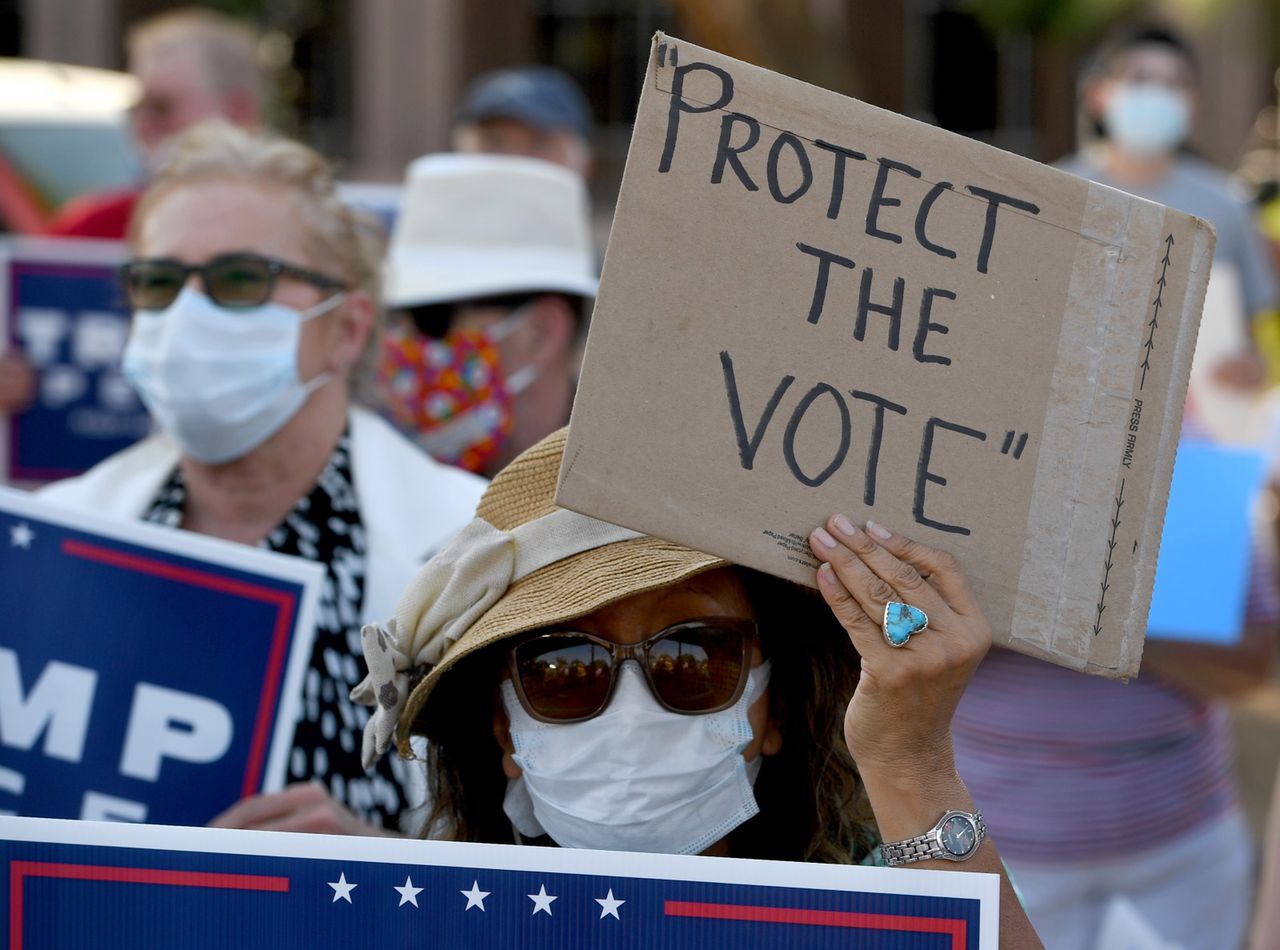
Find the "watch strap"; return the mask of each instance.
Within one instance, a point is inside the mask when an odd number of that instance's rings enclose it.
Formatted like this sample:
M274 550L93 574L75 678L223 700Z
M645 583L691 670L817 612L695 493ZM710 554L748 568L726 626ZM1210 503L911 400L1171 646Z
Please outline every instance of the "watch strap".
M954 861L965 860L975 854L986 835L986 826L980 811L971 814L966 812L947 811L929 831L921 835L895 842L881 843L881 852L887 866L893 867L916 863L924 860L939 859ZM966 855L958 856L948 851L942 844L942 828L949 819L956 816L963 816L973 823L975 830L974 845Z

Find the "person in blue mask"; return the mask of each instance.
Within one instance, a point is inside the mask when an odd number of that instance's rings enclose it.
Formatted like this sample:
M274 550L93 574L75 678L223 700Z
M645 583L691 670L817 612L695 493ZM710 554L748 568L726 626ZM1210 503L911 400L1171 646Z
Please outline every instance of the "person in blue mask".
M1081 87L1083 113L1097 138L1058 165L1064 170L1203 218L1211 222L1218 233L1214 265L1227 265L1238 276L1245 324L1275 307L1278 299L1276 277L1244 189L1222 171L1185 148L1193 128L1198 104L1198 66L1193 50L1181 37L1161 27L1145 26L1128 31L1098 53ZM1218 383L1245 391L1261 386L1267 369L1261 355L1251 346L1214 368Z
M1267 682L1280 615L1274 554L1268 538L1255 542L1239 642L1227 647L1150 638L1145 642L1141 675L1126 685L1079 673L1005 650L993 649L975 673L951 723L959 772L983 807L1032 920L1051 950L1093 950L1107 933L1137 916L1168 945L1194 950L1241 947L1252 893L1252 846L1238 792L1228 711L1222 700ZM1217 259L1234 265L1250 312L1265 308L1272 299L1271 275L1247 208L1224 174L1181 148L1194 117L1196 68L1191 52L1176 36L1161 30L1143 28L1104 50L1083 86L1086 111L1099 123L1102 137L1062 165L1067 170L1206 218L1218 229ZM1225 378L1244 388L1261 382L1262 362L1250 351L1219 368Z
M43 490L48 500L87 510L166 525L321 562L325 568L314 647L304 682L300 718L288 758L289 789L236 803L215 824L260 829L374 834L397 829L401 815L418 804L400 772L383 767L366 774L358 755L363 713L346 696L359 676L357 631L364 620L384 615L418 566L468 520L484 480L434 462L356 401L377 357L381 239L337 197L329 166L318 154L296 143L257 137L219 122L195 127L178 141L174 157L140 200L129 238L134 257L122 268L122 287L134 314L122 366L161 431L82 474Z

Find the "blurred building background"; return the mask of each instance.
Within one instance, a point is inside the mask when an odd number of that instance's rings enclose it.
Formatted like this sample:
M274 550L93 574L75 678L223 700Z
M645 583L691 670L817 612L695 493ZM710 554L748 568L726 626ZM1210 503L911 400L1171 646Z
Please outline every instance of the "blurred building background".
M1258 116L1276 100L1275 70L1280 64L1280 2L1276 0L730 0L208 0L206 5L245 17L263 29L262 55L276 76L276 125L341 160L350 179L395 180L412 157L445 147L452 108L466 82L489 67L543 61L569 70L587 89L600 129L602 198L620 173L650 36L658 29L1045 161L1071 150L1075 139L1075 78L1085 52L1107 28L1126 16L1153 15L1182 27L1194 40L1204 62L1204 104L1196 147L1218 163L1235 168L1250 145ZM119 69L123 66L122 35L128 23L179 4L163 0L0 0L0 54Z

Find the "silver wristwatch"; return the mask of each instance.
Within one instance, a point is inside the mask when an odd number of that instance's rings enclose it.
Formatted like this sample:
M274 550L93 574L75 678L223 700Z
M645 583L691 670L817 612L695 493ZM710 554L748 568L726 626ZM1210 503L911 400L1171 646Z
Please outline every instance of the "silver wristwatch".
M967 860L975 854L986 835L986 827L980 812L946 811L930 831L916 837L880 845L886 865L893 867L934 859L957 861Z

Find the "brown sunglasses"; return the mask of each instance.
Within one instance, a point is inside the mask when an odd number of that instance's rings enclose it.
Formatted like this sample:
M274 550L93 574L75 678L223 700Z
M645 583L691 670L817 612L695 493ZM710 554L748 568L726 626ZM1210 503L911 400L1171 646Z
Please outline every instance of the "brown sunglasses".
M570 723L591 719L607 707L617 682L617 673L624 660L637 662L657 702L671 712L694 715L717 712L732 706L741 697L750 668L751 650L758 636L755 621L742 618L695 618L666 627L638 644L619 644L588 633L569 630L535 634L516 645L507 656L510 672L520 703L533 718L550 723Z

